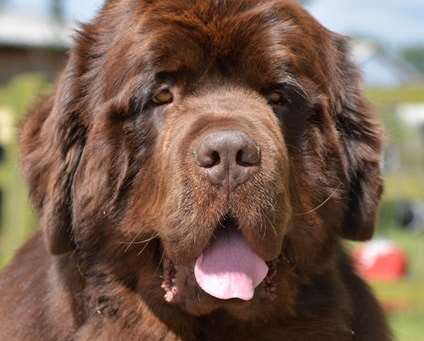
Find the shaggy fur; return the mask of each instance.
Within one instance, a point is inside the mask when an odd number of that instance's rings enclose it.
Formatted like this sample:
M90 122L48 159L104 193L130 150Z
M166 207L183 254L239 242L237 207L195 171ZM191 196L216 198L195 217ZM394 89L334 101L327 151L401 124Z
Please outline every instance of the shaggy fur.
M346 39L325 29L293 0L109 0L93 22L82 27L53 96L43 99L28 115L21 132L22 167L43 228L22 248L0 278L0 339L12 341L172 340L185 341L242 340L391 341L382 311L365 283L355 273L341 246L341 239L366 240L372 236L382 188L380 166L382 129L362 96L357 69L349 62ZM269 263L271 271L250 302L236 300L222 301L209 296L198 287L193 277L193 263L222 226L239 229L256 253ZM256 143L261 153L261 165L250 179L233 190L212 184L194 161L196 149L208 134L221 130L241 131ZM155 102L155 94L164 89L173 95L167 104Z

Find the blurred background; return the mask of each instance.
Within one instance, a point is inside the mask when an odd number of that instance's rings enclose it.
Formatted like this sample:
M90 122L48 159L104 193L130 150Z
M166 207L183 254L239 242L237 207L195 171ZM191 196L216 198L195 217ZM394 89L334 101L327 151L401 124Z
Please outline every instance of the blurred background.
M398 340L403 341L413 341L424 340L424 119L424 0L310 0L303 3L328 28L352 37L352 57L363 71L367 94L385 125L386 131L386 150L384 168L386 183L386 189L381 210L379 228L376 240L362 245L349 244L357 264L358 271L370 282L387 311ZM68 49L72 46L73 31L78 23L90 20L102 4L103 0L0 0L0 266L7 264L17 247L23 243L38 225L27 198L27 192L19 171L16 140L17 129L27 107L36 96L50 91L54 80L66 62Z

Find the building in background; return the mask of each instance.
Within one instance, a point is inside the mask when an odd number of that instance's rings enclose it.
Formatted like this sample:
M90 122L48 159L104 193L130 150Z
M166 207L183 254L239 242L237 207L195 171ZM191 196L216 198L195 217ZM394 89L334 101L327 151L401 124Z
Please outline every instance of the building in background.
M67 51L71 43L72 28L68 26L63 26L48 17L42 18L6 12L0 13L0 84L5 84L11 79L18 74L27 73L41 73L50 80L53 80L64 66L67 56Z

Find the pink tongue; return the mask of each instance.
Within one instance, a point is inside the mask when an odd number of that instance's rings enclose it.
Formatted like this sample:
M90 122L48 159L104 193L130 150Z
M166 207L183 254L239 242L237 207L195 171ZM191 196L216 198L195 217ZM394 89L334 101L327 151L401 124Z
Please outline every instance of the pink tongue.
M217 238L203 253L197 260L194 269L195 277L198 284L205 292L217 298L225 300L234 298L238 298L247 301L253 298L255 289L265 278L269 269L265 262L252 250L240 233L234 230L230 230L219 234Z

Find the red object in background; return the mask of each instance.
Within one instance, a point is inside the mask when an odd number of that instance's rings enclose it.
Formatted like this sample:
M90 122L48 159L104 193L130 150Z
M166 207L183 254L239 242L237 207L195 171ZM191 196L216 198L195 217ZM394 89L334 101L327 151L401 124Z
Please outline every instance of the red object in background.
M375 281L396 281L406 277L408 268L408 258L405 252L390 241L386 240L378 240L376 241L370 242L359 248L354 251L353 256L356 268L360 275L363 276L366 280Z

